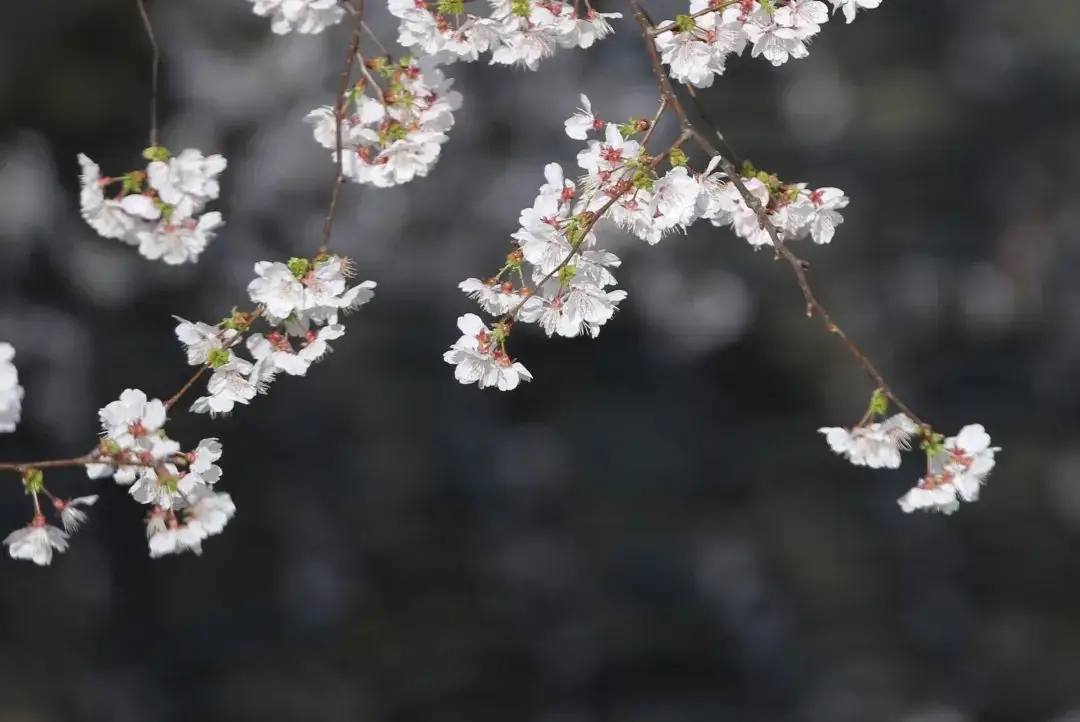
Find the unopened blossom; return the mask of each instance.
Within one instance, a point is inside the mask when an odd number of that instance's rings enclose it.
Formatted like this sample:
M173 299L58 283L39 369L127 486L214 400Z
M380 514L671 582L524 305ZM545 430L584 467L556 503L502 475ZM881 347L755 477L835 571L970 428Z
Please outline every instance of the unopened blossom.
M906 513L921 509L950 514L959 508L959 501L972 502L978 499L982 485L995 464L995 454L1001 448L990 446L991 438L982 425L975 424L964 426L956 436L945 439L941 449L929 461L927 474L897 502Z
M28 526L10 533L2 542L8 546L10 556L14 559L30 560L41 566L50 565L54 550L64 552L68 547L68 535L59 528L46 524L44 516L37 514Z
M71 534L78 530L87 518L87 514L78 507L91 507L98 499L98 495L89 495L65 500L57 498L53 500L54 507L60 514L65 533Z
M839 427L826 427L818 430L825 435L827 443L834 452L847 458L853 465L874 468L899 468L901 461L901 451L910 449L909 437L917 431L917 426L910 418L903 414L898 414L884 421L857 426L850 430Z
M21 418L21 405L25 393L23 388L19 383L18 371L13 362L15 350L11 344L6 342L0 342L0 432L14 432Z
M286 34L292 32L303 34L319 34L327 28L340 22L344 16L345 11L336 0L248 0L254 3L253 11L257 15L271 18L271 31L276 34Z
M531 382L532 376L520 362L512 361L498 343L490 329L474 314L466 314L458 319L458 327L462 335L444 355L444 361L455 366L455 378L462 384L476 383L481 389L494 386L500 390L511 390L517 387L522 380Z

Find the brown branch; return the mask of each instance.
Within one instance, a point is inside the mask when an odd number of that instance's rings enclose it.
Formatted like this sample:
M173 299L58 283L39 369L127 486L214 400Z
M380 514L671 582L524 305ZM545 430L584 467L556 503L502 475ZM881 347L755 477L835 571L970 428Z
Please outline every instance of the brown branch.
M360 44L364 12L364 0L357 0L354 17L355 21L341 74L338 93L334 108L336 140L336 167L331 195L323 228L323 241L319 251L325 252L328 248L333 228L333 220L340 188L345 180L343 165L343 149L342 126L346 110L346 98L352 69Z
M905 414L920 426L929 428L892 390L872 362L833 320L812 292L807 273L809 264L797 256L786 244L761 203L748 189L735 165L715 147L709 138L696 129L675 91L670 78L664 68L653 38L655 27L638 0L626 0L633 16L641 29L649 59L659 87L661 98L674 113L684 134L688 134L706 154L719 159L720 167L738 191L746 204L755 214L761 227L767 232L773 244L775 252L789 263L806 302L807 316L817 313L829 332L838 337L863 370L886 396Z
M150 20L144 4L144 0L136 0L137 8L152 49L151 91L149 143L150 147L157 147L158 141L157 108L158 82L160 58L159 50Z
M92 463L98 463L90 454L79 457L66 459L20 462L0 462L0 470L9 470L22 472L30 468L40 469L57 468L64 468L82 466Z

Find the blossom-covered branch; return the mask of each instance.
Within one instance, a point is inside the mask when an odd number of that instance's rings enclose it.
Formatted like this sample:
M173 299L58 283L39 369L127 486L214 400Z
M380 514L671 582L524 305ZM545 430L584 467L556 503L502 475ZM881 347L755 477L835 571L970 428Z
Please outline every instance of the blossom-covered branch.
M915 439L927 462L920 482L899 501L901 508L955 511L961 501L975 501L998 452L982 425L970 424L948 438L914 414L818 300L809 284L809 265L791 247L805 238L822 247L833 242L850 199L839 188L786 181L745 161L739 166L713 144L718 140L691 119L676 87L680 83L691 97L724 74L728 60L745 52L776 66L808 56L808 44L830 18L830 7L820 0L689 0L685 13L655 24L637 0L625 0L631 26L641 35L658 87L657 112L650 118L604 118L585 95L563 126L568 137L582 142L573 179L559 162L546 163L536 198L522 212L508 252L491 275L466 279L458 285L492 320L468 312L458 318L459 337L443 355L459 382L509 391L534 377L506 348L513 330L532 323L549 336L596 338L627 296L613 275L622 260L600 246L609 233L627 233L652 246L704 220L786 260L803 294L807 316L817 315L875 384L867 410L854 426L820 428L831 448L857 466L896 469ZM373 299L375 282L353 283L353 262L329 250L341 186L348 181L385 189L425 177L434 171L464 99L444 69L485 58L489 64L534 70L558 50L587 49L612 33L620 13L599 13L583 0L384 0L397 22L397 56L365 24L365 0L247 0L275 34L315 34L352 17L334 101L295 120L306 122L334 165L333 182L317 252L311 256L256 263L247 291L252 306L212 323L179 319L175 331L194 373L164 401L131 387L99 411L102 438L90 453L76 458L0 463L0 469L18 473L34 510L29 524L5 538L11 556L47 565L83 522L97 495L62 498L45 485L45 471L81 467L91 479L110 477L149 509L146 528L151 557L186 550L200 553L203 540L222 531L236 510L230 495L219 491L221 443L206 437L187 451L165 432L170 412L205 379L206 389L189 406L194 413L227 414L265 392L279 373L301 377L344 335L344 315ZM96 163L80 153L80 215L100 236L133 245L144 258L172 264L195 263L224 226L223 214L207 208L222 194L219 179L229 166L222 155L189 148L174 152L159 142L157 125L158 47L143 0L135 0L152 49L149 146L141 152L146 165L106 177ZM10 344L0 343L0 432L12 432L21 418L23 395ZM828 0L849 23L882 0ZM677 136L662 141L655 134L665 113L677 119ZM51 502L63 528L47 524L40 499ZM694 146L706 157L696 169L685 146ZM364 53L364 36L373 40L379 54Z

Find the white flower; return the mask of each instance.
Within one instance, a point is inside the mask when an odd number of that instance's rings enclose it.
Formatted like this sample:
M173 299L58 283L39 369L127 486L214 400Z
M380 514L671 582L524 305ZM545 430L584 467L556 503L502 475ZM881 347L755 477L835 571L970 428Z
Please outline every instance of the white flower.
M8 546L10 555L13 559L22 559L32 561L36 564L43 566L50 564L54 549L60 552L65 551L68 547L68 536L61 529L46 524L43 516L37 515L29 525L10 534L2 542Z
M151 161L147 168L147 179L150 186L156 190L161 200L171 206L171 214L174 219L183 219L191 217L207 202L218 197L220 191L217 176L228 166L222 155L204 156L199 150L185 149L167 161Z
M295 32L302 34L316 34L341 21L345 13L336 0L249 0L254 2L253 12L257 15L271 17L271 30L276 34Z
M151 449L153 442L148 438L162 427L166 420L166 410L163 402L159 399L149 400L143 391L136 389L126 389L117 400L99 410L99 416L105 436L113 441L122 449Z
M195 262L223 224L222 215L217 211L205 213L197 217L187 217L177 223L174 217L160 223L151 230L138 231L134 234L139 244L139 253L150 260L162 260L169 265L176 265L188 262Z
M91 495L66 500L58 499L53 500L54 507L60 514L64 530L68 534L76 532L87 519L87 514L77 507L81 506L88 507L94 504L98 499L98 495Z
M235 512L235 506L229 494L216 492L205 486L198 486L189 497L190 505L184 510L187 527L204 539L209 536L220 534Z
M607 292L587 279L574 277L567 285L561 285L557 278L549 281L537 305L522 310L520 317L524 322L537 322L549 337L555 334L566 337L575 337L586 331L594 338L598 335L601 326L613 317L619 303L627 297L626 292L621 290Z
M582 94L580 98L582 105L565 123L565 132L570 138L578 140L585 140L589 130L598 131L603 128L604 122L598 119L593 115L590 102L587 96Z
M883 0L830 0L836 10L842 9L848 24L853 21L859 8L866 10L878 8Z
M0 341L0 432L13 432L21 418L21 404L24 397L24 389L19 385L18 372L12 361L15 354L14 347L9 343Z
M843 217L837 211L846 207L850 200L839 188L827 187L808 193L803 192L796 203L791 206L791 219L795 227L794 234L799 237L809 233L815 243L824 244L831 242L837 226L843 223Z
M175 329L175 333L178 339L186 348L187 357L189 365L202 365L207 363L208 355L212 351L228 347L238 333L235 329L221 328L200 322L193 322L174 316L174 318L180 322Z
M455 378L462 384L477 383L480 389L494 386L501 390L511 390L517 387L521 380L530 381L533 377L521 363L512 361L492 336L492 332L476 314L467 314L458 318L458 327L462 335L444 355L444 361L455 366Z
M959 501L971 502L976 501L987 476L995 464L995 454L1001 447L990 447L990 437L981 424L964 426L956 436L945 439L941 450L930 459L927 473L918 484L897 501L904 512L922 509L950 514L959 508Z
M194 529L177 523L174 518L164 519L164 512L155 509L147 526L149 553L151 558L157 558L169 554L178 553L189 550L198 555L202 553L201 542L204 537L198 529Z
M197 480L190 474L180 472L174 464L166 463L156 468L140 468L138 480L129 488L129 493L138 503L154 505L166 509L170 509L177 505L183 505L185 496L193 490Z
M191 408L194 413L205 413L209 412L212 416L231 412L236 404L246 405L259 393L264 393L267 386L273 378L274 368L272 363L262 363L255 364L234 355L230 361L215 369L207 384L208 395L196 399Z
M259 277L249 283L247 290L252 301L264 305L271 315L278 318L286 318L296 310L304 308L304 287L287 265L281 263L264 261L255 263L255 272Z
M492 279L485 281L475 278L468 278L457 286L471 298L476 300L484 311L490 314L498 316L506 314L526 298L513 290L513 284L508 281L500 283Z
M834 452L847 458L853 465L874 468L899 468L901 461L901 450L910 450L909 438L917 429L916 424L904 414L898 414L882 422L858 426L850 430L838 427L826 427L818 430L826 435L827 443Z
M119 201L105 199L99 166L82 153L77 157L81 168L80 181L80 213L84 220L100 235L106 238L125 240L134 229L137 222L123 208Z
M210 485L217 483L222 475L222 469L214 463L222 456L222 446L216 438L208 438L200 441L196 449L188 454L189 461L188 474L194 482Z

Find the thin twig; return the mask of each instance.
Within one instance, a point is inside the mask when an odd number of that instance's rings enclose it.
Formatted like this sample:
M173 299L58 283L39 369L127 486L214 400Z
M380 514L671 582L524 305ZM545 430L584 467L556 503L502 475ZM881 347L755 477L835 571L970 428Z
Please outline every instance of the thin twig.
M334 107L336 141L336 166L332 190L323 229L323 241L319 252L324 252L328 249L333 227L333 221L340 187L345 181L343 165L343 146L342 127L346 110L346 98L352 69L360 44L364 10L364 0L358 0L355 10L355 21L340 78L338 94Z
M91 463L96 463L95 459L90 455L86 455L78 457L66 459L20 462L0 462L0 470L10 470L22 472L31 468L39 469L58 468L62 468L84 466Z
M183 386L164 403L165 411L170 410L180 399L210 367L208 363L201 367L187 380Z
M708 137L694 127L675 91L670 78L664 68L653 38L654 25L642 7L639 0L626 0L633 16L641 29L649 59L656 77L661 96L676 116L684 134L688 134L701 149L711 157L719 158L720 167L738 191L746 204L756 214L760 227L767 232L773 244L775 252L789 263L804 297L808 317L817 313L830 333L838 337L864 371L884 394L906 415L921 426L929 428L891 389L881 374L869 359L831 318L827 311L814 295L807 275L808 263L800 258L787 246L759 200L748 190L738 170L728 158L719 152Z
M152 49L151 91L150 114L149 147L157 147L158 141L157 105L158 89L158 82L160 58L159 50L148 14L144 4L144 0L136 0L138 10Z

